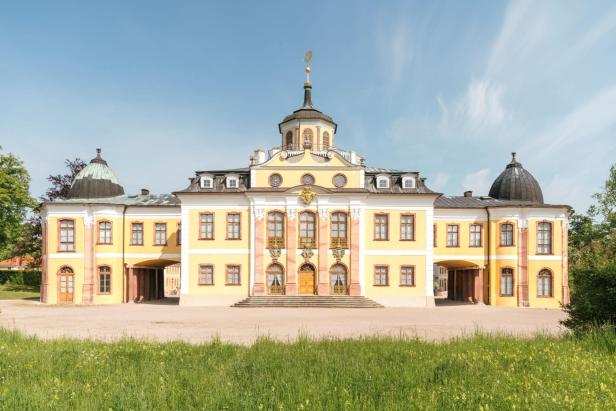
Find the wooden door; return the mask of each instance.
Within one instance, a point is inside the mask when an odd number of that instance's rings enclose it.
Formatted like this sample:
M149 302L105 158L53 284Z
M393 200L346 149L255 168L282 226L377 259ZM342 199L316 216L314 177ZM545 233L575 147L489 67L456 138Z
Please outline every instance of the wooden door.
M59 295L60 303L72 303L74 296L74 275L66 273L60 273L60 293Z
M303 267L299 272L299 294L310 295L314 295L314 280L315 274L313 268Z

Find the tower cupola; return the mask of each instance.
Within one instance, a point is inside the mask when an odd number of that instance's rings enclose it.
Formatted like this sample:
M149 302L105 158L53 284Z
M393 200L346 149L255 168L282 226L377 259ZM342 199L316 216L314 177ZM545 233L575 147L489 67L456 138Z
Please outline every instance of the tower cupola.
M525 201L539 203L543 204L544 202L542 191L539 184L532 174L523 168L522 164L517 161L515 151L512 155L512 159L503 172L496 178L491 187L489 192L489 196L496 199Z
M97 148L96 153L96 157L91 160L89 164L78 173L71 186L68 193L68 198L74 198L85 199L114 197L124 195L124 190L117 177L107 163L101 156L101 149Z

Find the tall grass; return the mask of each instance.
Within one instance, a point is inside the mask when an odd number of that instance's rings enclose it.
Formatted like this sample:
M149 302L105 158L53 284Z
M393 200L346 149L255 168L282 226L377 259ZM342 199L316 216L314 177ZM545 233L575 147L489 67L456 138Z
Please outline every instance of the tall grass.
M391 338L378 338L314 341L304 338L291 345L264 339L249 347L214 342L203 345L191 345L179 342L157 343L128 340L112 343L69 340L43 341L0 329L0 406L4 409L201 409L394 409L616 409L616 335L604 330L580 336L553 337L541 336L529 339L478 335L441 344Z

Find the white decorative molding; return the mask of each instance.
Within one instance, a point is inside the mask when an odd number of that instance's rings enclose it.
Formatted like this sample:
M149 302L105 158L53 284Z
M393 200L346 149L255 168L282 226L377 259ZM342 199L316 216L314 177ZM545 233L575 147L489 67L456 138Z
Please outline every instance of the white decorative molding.
M68 253L52 253L48 254L48 258L51 259L83 259L85 254L81 253L72 253L66 252Z
M401 250L403 249L395 250L369 250L365 249L363 252L363 256L426 256L430 253L426 250Z
M560 261L564 258L560 255L531 255L527 258L530 260L539 261Z
M287 207L286 210L287 219L290 221L295 220L297 213L297 208L295 207Z
M320 219L327 220L328 216L329 209L326 207L318 207L318 211Z
M187 254L194 255L214 255L218 254L223 255L247 255L251 254L250 249L246 248L242 248L240 249L189 249Z
M181 259L181 253L125 253L124 256L126 258L136 258L159 259ZM120 258L124 255L121 253L112 253L98 252L94 254L98 258Z
M253 207L253 212L254 216L257 220L261 220L263 218L265 211L265 209L261 207Z
M363 208L354 206L352 207L351 208L351 216L353 220L356 220L360 218L362 213L362 209Z

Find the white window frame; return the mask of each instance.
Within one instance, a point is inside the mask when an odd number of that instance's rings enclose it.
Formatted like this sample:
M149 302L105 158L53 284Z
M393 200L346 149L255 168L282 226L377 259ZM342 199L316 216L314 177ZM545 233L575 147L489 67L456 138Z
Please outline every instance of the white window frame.
M226 176L226 187L229 188L235 188L233 189L239 188L239 176L235 174L230 174ZM235 185L232 185L232 182L235 182Z
M379 189L386 189L390 188L390 177L387 175L377 175L376 180L376 188ZM381 182L383 181L385 182L385 186L381 186Z
M414 176L403 176L402 179L402 188L405 189L415 189L416 187L416 180ZM411 186L409 187L408 188L406 184L407 182L411 182Z
M213 177L209 175L204 175L200 176L200 187L203 189L212 189L213 187ZM209 182L209 186L206 186L206 182Z

